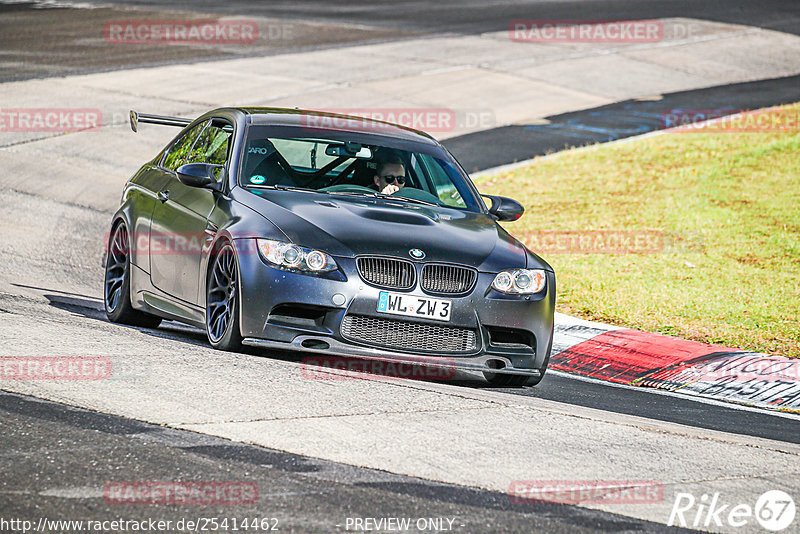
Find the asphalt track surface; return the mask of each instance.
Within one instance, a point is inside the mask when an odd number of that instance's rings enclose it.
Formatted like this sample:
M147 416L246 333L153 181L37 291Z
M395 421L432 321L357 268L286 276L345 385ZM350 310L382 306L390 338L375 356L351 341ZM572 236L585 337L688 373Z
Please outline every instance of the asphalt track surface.
M662 525L572 506L548 504L512 505L505 494L447 485L337 464L141 423L9 393L0 393L0 454L3 458L0 506L4 517L48 515L61 518L160 517L176 519L175 511L161 507L98 507L95 494L41 495L39 489L54 487L95 487L107 480L236 479L257 480L262 498L257 510L236 509L236 514L278 517L285 530L331 531L348 517L393 516L458 517L456 531L517 532L662 531ZM351 2L270 2L267 13L260 1L198 2L190 4L138 1L103 4L151 10L149 17L171 10L309 20L331 25L331 38L309 37L301 43L281 43L257 53L267 54L294 48L334 46L343 42L365 42L429 33L498 31L519 18L578 19L590 12L593 18L614 19L686 16L690 5L692 17L800 33L800 5L796 2L724 2L628 1L604 2L437 2L422 15L419 2L379 2L364 6ZM537 388L501 390L510 395L525 395L630 415L794 443L800 442L797 420L771 414L572 378L551 372ZM550 125L500 128L448 140L447 144L469 169L482 169L577 145L620 138L659 128L646 102L630 101L586 111L549 117ZM76 48L71 64L44 65L44 69L3 71L0 80L16 79L245 55L237 51L180 49L170 58L152 47L127 53L128 57L107 57L105 48ZM798 78L794 77L664 95L657 107L706 104L709 109L750 109L798 100ZM45 59L54 51L31 33L18 36L19 42ZM73 10L49 10L44 14L30 14L30 6L0 5L0 18L13 11L40 18ZM362 24L371 28L343 40L340 24ZM194 508L190 514L221 517L233 515L231 510ZM503 141L509 149L499 156L475 148ZM100 315L99 309L76 305L71 311L90 316ZM186 343L197 343L197 335L184 334ZM119 16L111 6L106 17ZM482 387L467 382L463 387Z
M256 0L169 2L162 0L103 0L102 5L133 6L154 9L184 9L201 12L300 19L331 23L360 24L429 33L451 32L474 33L507 29L510 21L517 19L588 19L611 20L646 19L689 16L714 21L750 25L792 33L799 33L800 9L795 2L783 0L767 0L756 2L745 0L730 0L723 2L712 0L572 0L554 2L550 0L518 0L511 2L500 0L445 0L434 2L381 0L370 2L356 2L348 0L307 0L303 1L273 0L267 3Z
M616 413L641 417L699 428L800 444L800 417L713 400L695 399L682 394L656 391L646 388L613 384L596 379L573 376L567 373L550 370L540 384L532 388L494 388L484 381L468 376L447 382L466 388L480 388L512 395L521 395ZM74 295L63 294L48 296L52 307L100 321L106 320L103 310L96 302ZM189 344L206 342L205 333L198 329L166 321L161 328L170 328L170 336ZM295 361L303 356L299 354L291 353L281 354L272 352L269 357Z
M704 110L715 117L796 102L800 97L800 75L663 94L656 100L629 100L595 108L546 117L548 123L539 125L511 125L473 133L444 140L444 144L470 173L504 165L569 148L613 141L663 129L671 124L664 110ZM502 151L495 150L497 146L504 146Z
M115 45L107 42L104 30L107 24L120 21L143 20L170 21L206 20L218 15L180 10L179 6L166 3L155 9L104 6L91 9L64 7L43 7L36 3L0 3L0 58L4 63L4 68L0 70L0 81L7 81L68 75L146 66L217 60L251 56L267 56L272 54L400 38L413 32L409 31L336 24L309 24L303 21L286 22L263 16L255 20L260 28L258 42L237 46L226 43L182 44L178 46L151 43Z
M2 460L0 491L0 516L6 519L15 517L82 520L169 520L213 518L275 518L280 532L347 532L347 518L390 517L439 518L452 521L451 531L456 532L668 532L677 531L663 525L599 511L553 503L512 503L506 494L433 482L335 463L153 425L14 394L0 392L0 448ZM245 481L257 484L259 499L256 504L231 506L152 506L116 504L98 508L99 489L109 480ZM70 490L52 491L59 483Z
M419 2L381 2L364 5L348 2L262 2L239 0L224 3L205 1L177 3L141 0L114 0L98 3L99 9L41 8L37 2L0 3L0 60L5 60L0 82L137 67L265 55L408 38L434 34L470 34L508 29L509 22L516 19L631 19L690 16L697 19L740 24L800 35L800 3L787 1L751 2L676 1L556 2L446 2L424 3L427 15L421 16ZM549 123L501 126L444 140L445 144L469 173L524 160L571 147L606 142L662 129L668 125L664 117L664 109L706 110L712 113L727 114L795 102L800 98L800 75L662 94L646 100L628 100L590 109L545 117ZM103 38L102 28L110 21L151 19L156 20L206 19L210 16L245 16L257 19L262 37L256 44L244 46L180 44L109 45Z
M3 0L0 5L0 58L9 61L0 74L0 81L53 76L143 66L261 55L434 34L474 34L508 29L511 21L518 19L583 20L619 20L682 17L745 25L800 35L800 4L787 0L767 0L756 2L749 0L576 0L555 2L550 0L513 1L447 0L434 2L385 0L366 3L336 0L290 1L283 0L264 2L253 0L170 2L162 0L121 0L49 2L45 0ZM264 37L257 46L141 45L107 46L101 30L106 22L124 19L154 19L209 18L205 15L257 17ZM70 4L101 6L96 9L69 9ZM287 35L283 29L276 21L289 23ZM38 9L55 5L55 9Z
M600 380L573 376L569 374L550 370L540 384L532 388L492 388L486 382L468 375L462 380L459 375L447 382L466 388L480 388L512 395L521 395L564 403L616 413L681 424L688 426L792 443L800 443L800 420L797 416L762 410L714 400L694 399L685 395L666 392L657 392L651 389L607 383ZM54 295L50 298L50 305L58 309L102 321L107 319L98 303L75 296L65 299ZM201 330L168 321L161 328L169 328L171 337L189 343L205 343L205 333ZM282 354L272 352L270 357L295 361L302 357L302 353L290 353Z

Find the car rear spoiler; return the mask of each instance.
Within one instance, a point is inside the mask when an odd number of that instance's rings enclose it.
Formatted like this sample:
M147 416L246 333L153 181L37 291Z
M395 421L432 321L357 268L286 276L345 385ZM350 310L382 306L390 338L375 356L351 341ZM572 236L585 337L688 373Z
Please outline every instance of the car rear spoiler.
M148 123L157 124L180 127L184 127L190 124L193 120L184 118L139 113L133 110L130 110L130 125L133 132L138 132L138 123Z

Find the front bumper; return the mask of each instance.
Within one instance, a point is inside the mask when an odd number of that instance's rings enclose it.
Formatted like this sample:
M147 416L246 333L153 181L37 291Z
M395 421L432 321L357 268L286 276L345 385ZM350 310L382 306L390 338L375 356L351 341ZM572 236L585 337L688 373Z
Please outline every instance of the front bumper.
M534 376L541 376L547 365L552 340L555 297L555 276L549 271L547 287L543 293L527 298L500 294L489 288L494 277L493 273L479 273L477 283L472 292L464 296L428 295L417 287L406 293L452 301L451 319L448 323L386 314L376 312L380 289L363 282L357 272L355 259L335 257L341 271L329 277L307 275L273 268L262 261L257 253L239 254L240 278L240 323L244 344L272 349L285 349L367 359L419 363L428 366L450 366L463 370ZM462 352L417 350L382 344L356 341L343 335L342 323L347 315L473 330L475 334L475 346ZM298 324L275 319L271 312L282 307L306 307L321 314L314 320ZM528 333L533 341L528 346L494 342L493 332L510 330Z
M322 339L318 336L299 335L290 343L265 339L246 338L242 341L244 345L264 348L274 350L295 350L335 356L352 357L391 362L401 362L409 364L460 370L522 375L541 377L544 369L516 368L508 358L490 354L480 354L476 356L458 357L451 357L415 355L383 349L372 348L339 341L333 338L324 339L325 346L318 345ZM499 368L495 362L502 362L503 366Z

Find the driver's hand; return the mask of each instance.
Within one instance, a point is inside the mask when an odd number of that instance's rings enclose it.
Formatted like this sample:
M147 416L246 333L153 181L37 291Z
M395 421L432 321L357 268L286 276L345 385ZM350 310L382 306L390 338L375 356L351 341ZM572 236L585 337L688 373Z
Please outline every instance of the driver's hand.
M386 195L390 195L394 193L399 190L399 187L395 184L387 184L381 192L381 193Z

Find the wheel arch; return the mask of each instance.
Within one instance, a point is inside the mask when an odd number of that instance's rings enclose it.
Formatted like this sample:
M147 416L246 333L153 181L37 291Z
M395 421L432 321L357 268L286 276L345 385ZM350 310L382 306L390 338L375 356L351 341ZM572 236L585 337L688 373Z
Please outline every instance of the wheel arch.
M206 310L208 305L208 279L216 257L225 245L230 244L234 254L234 262L238 277L240 279L237 285L237 307L242 314L242 294L241 271L239 259L239 250L233 237L228 231L223 231L218 234L211 243L208 248L208 252L205 256L205 263L201 271L202 280L200 281L203 297L203 309Z
M218 234L211 243L208 248L208 252L205 256L205 264L201 270L204 318L205 326L208 331L208 288L210 273L220 252L225 246L229 245L233 252L234 266L236 273L237 280L236 285L236 306L238 318L242 316L243 310L242 285L241 281L242 275L242 270L239 258L240 251L237 242L229 232L223 231ZM242 334L241 324L241 320L236 320L238 332L237 333L240 338ZM210 339L210 334L207 332Z

